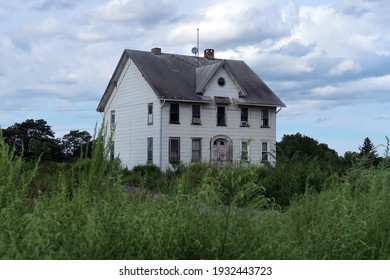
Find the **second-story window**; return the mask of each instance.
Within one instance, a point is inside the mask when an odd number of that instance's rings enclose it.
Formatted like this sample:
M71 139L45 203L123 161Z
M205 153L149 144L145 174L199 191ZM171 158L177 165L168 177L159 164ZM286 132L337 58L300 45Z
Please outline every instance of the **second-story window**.
M171 103L170 106L170 123L173 124L179 124L179 104L177 103Z
M111 111L110 122L110 128L112 131L115 127L115 121L116 123L115 116L115 110L113 110Z
M148 125L152 125L153 123L153 103L149 103L148 106Z
M192 124L196 125L200 125L201 123L201 109L200 105L192 105Z
M217 106L217 126L226 126L226 110L225 106Z
M269 127L269 109L262 109L261 112L261 127Z
M249 108L247 107L241 107L241 115L240 126L245 127L249 127Z

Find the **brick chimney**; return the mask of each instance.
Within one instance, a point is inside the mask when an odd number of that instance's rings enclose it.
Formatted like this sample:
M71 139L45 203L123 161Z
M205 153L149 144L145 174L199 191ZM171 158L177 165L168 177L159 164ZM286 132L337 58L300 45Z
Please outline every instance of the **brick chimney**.
M161 49L162 48L154 47L156 48L152 48L151 51L153 54L157 55L161 55L162 54Z
M205 49L204 52L204 57L208 59L213 60L214 58L214 49Z

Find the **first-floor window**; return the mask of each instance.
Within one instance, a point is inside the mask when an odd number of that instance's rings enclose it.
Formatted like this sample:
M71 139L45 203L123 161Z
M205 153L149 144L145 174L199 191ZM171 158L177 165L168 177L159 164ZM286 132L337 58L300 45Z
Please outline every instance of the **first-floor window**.
M249 161L249 145L248 141L244 140L242 141L241 142L241 160L244 161Z
M192 141L192 161L195 162L201 161L201 138L193 138Z
M113 141L111 142L110 157L110 161L113 162L115 158L115 141Z
M261 158L262 162L269 162L269 143L267 142L262 142L261 147Z
M179 163L180 161L180 138L169 138L169 162L172 163Z
M147 161L148 163L152 163L153 161L153 138L151 137L149 138L147 138Z

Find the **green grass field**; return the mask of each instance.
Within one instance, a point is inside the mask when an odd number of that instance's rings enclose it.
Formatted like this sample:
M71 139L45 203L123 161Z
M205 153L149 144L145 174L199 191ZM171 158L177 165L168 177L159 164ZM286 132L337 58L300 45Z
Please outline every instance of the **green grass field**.
M244 166L225 169L219 169L205 164L183 167L178 171L161 173L150 166L131 171L122 171L118 164L111 164L107 161L103 146L98 140L91 159L81 158L73 164L26 162L14 155L0 139L0 259L390 259L390 169L383 166L376 168L364 168L357 166L340 175L323 175L317 167L286 170L286 166L276 167ZM123 191L123 186L131 186L131 191Z

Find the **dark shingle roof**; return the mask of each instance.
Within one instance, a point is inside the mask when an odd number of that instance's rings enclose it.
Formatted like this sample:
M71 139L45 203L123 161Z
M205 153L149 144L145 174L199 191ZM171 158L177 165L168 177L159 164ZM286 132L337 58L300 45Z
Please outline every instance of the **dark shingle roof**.
M185 102L213 102L211 98L201 94L211 79L221 67L225 67L236 80L243 91L243 97L235 99L236 103L241 104L262 106L285 107L285 105L272 91L253 71L245 62L234 60L209 59L201 57L188 56L164 53L157 55L151 52L132 50L126 49L123 53L100 102L97 109L98 111L102 112L115 86L117 81L129 58L134 62L157 96L161 100L175 100Z

